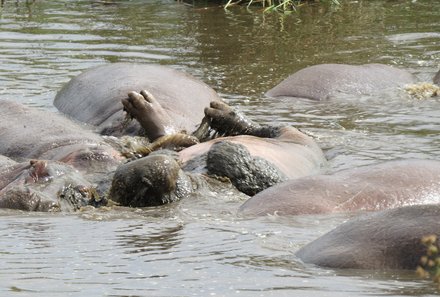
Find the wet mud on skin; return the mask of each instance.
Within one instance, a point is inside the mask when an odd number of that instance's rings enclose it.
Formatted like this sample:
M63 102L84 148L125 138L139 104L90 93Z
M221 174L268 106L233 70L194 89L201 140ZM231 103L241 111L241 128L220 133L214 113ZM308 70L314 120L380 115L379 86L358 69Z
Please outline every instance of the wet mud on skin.
M238 108L260 125L273 123L293 125L317 140L329 159L329 170L339 170L388 160L414 158L440 159L440 99L420 100L406 95L402 90L394 90L380 96L353 97L342 95L325 102L313 102L309 100L267 99L263 94L294 72L311 65L323 63L344 63L353 64L382 63L406 69L421 81L430 81L440 66L438 13L440 1L368 1L348 2L340 7L312 6L287 16L237 8L226 11L219 7L195 8L172 1L43 1L6 1L0 11L0 97L55 112L52 102L57 91L74 76L91 67L116 62L155 63L186 71L213 87L232 106ZM344 214L283 217L269 216L250 219L237 218L236 211L246 197L233 195L231 189L225 188L220 194L207 191L172 204L150 209L128 209L114 206L97 210L89 208L75 214L43 214L0 210L0 255L0 295L45 296L87 296L98 295L121 296L315 296L363 296L380 295L403 296L434 296L438 291L427 281L415 279L413 272L333 270L303 264L294 254L300 248L354 215Z

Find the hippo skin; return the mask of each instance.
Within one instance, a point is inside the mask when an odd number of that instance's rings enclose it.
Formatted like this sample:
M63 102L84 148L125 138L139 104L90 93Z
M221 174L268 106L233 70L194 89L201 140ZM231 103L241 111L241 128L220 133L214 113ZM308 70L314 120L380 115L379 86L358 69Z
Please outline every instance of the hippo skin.
M76 210L83 206L92 205L97 206L105 201L95 196L92 184L85 179L79 172L69 165L60 162L36 160L32 160L28 162L17 163L13 162L0 162L0 208L16 209L27 211L71 211Z
M108 188L112 177L112 173L124 159L119 152L105 142L102 137L88 129L85 125L75 123L60 114L51 113L40 109L27 107L15 102L0 100L0 110L2 115L0 119L0 207L25 210L54 211L60 210L64 211L76 209L82 205L86 205L92 197L96 186L98 192L104 192Z
M428 205L412 205L363 215L350 220L301 248L296 254L303 262L325 267L336 268L365 269L409 269L414 270L419 263L421 256L426 255L426 249L421 242L422 237L428 235L440 235L440 204L430 204Z
M270 97L289 97L306 98L316 100L325 100L338 95L338 93L357 95L371 95L379 93L389 89L393 89L417 82L415 77L407 71L381 64L348 65L344 64L319 64L302 69L291 75L266 93Z
M22 161L30 159L39 159L59 161L72 165L80 170L93 173L97 171L109 171L115 168L123 159L118 152L105 142L101 136L88 129L86 125L81 125L72 121L60 114L52 113L36 108L32 108L10 101L0 100L0 110L2 114L0 118L0 154L16 161Z
M125 98L130 91L136 91L147 90L155 96L168 115L165 125L168 133L174 133L183 130L189 132L194 131L204 115L204 109L211 101L220 100L216 92L206 84L185 73L165 66L144 64L118 63L114 63L92 68L87 70L70 80L57 94L54 100L54 105L62 112L79 121L96 126L102 134L119 136L126 134L135 135L140 133L140 126L135 120L129 125L123 125L125 116L121 100Z
M0 120L0 154L4 156L0 161L10 165L12 161L24 162L20 170L16 175L29 175L34 176L33 172L49 172L42 175L50 178L36 179L37 183L28 178L17 180L12 179L7 183L10 190L13 185L24 187L26 191L8 192L8 196L3 195L4 207L38 210L49 209L49 205L41 208L34 205L43 203L31 203L32 196L31 189L34 185L60 177L59 190L42 191L54 196L66 186L71 184L82 195L81 187L90 188L90 184L96 185L98 193L108 193L108 198L127 206L140 207L158 205L175 201L187 196L195 190L199 192L203 187L207 188L215 184L214 190L225 186L196 172L196 168L212 165L207 173L221 176L226 175L240 191L251 194L291 176L300 176L317 172L325 161L322 151L312 139L292 127L268 128L246 122L245 130L252 128L255 133L274 133L273 138L250 135L241 135L218 138L183 150L172 156L167 156L165 151L125 164L126 158L116 149L107 143L103 137L89 130L87 126L75 123L62 115L24 106L10 101L0 101L0 109L2 113ZM236 113L222 103L226 110L216 110L220 115L212 118L221 118L225 113L234 115L229 123L232 128L237 126ZM81 174L89 183L68 181L69 172ZM58 171L67 173L54 177L55 170L48 169L65 166ZM283 165L278 170L275 160L283 158L279 163ZM188 163L197 164L192 170ZM225 121L220 121L219 126L223 128ZM252 149L256 151L255 156L251 155ZM290 161L296 166L287 166ZM135 191L137 195L132 195L130 191ZM250 181L254 182L252 186L248 186ZM185 164L183 171L180 164Z
M440 203L440 162L432 160L402 160L400 161L390 161L379 164L364 166L352 169L343 170L329 175L315 175L286 181L265 190L259 193L248 200L239 208L239 214L243 216L258 216L270 214L285 215L313 214L356 211L362 210L373 211L413 204Z
M317 173L327 163L321 150L314 140L292 126L269 126L260 125L246 118L243 114L220 101L213 101L204 111L212 129L218 134L223 136L190 146L182 150L174 157L167 155L158 156L159 152L153 156L148 156L119 167L115 174L110 192L111 199L124 205L137 206L156 205L178 200L200 187L198 175L204 175L226 177L240 191L248 195L254 195L264 189L289 178L293 178ZM163 131L161 117L151 117L162 108L154 96L148 92L131 92L127 99L123 101L126 110L141 123L145 130ZM167 136L161 135L159 139ZM151 129L152 125L157 128Z

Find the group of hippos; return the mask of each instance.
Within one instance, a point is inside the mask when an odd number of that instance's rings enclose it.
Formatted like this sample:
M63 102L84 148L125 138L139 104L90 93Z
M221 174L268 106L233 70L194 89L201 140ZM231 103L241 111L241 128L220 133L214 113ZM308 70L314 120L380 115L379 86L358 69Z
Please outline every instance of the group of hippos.
M424 251L419 239L424 235L440 233L440 160L402 160L344 170L328 175L322 173L327 163L323 152L313 139L292 126L259 125L222 101L215 91L202 82L187 74L164 66L123 63L114 63L90 69L75 77L58 92L53 103L60 113L50 112L4 100L0 100L0 207L30 211L73 211L88 205L98 207L112 201L122 206L137 207L157 206L179 200L206 189L216 192L226 187L249 198L238 210L241 216L313 214L358 211L374 211L349 221L300 249L296 255L304 262L334 268L375 268L414 269ZM328 100L339 93L370 94L415 83L416 79L407 71L380 64L355 65L323 64L305 68L293 74L265 94L270 97L307 98L313 100ZM432 82L440 86L440 70Z

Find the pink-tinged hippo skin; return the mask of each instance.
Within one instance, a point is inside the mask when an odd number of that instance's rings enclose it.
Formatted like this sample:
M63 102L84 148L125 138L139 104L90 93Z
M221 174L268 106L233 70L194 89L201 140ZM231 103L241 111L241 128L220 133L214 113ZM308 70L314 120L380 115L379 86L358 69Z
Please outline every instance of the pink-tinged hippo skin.
M207 172L206 163L197 161L209 152L214 144L221 142L229 142L234 144L243 145L249 152L251 156L263 159L275 166L287 179L293 179L319 173L326 164L326 161L322 151L313 139L293 127L283 127L279 136L275 138L270 138L258 137L250 135L242 135L223 137L218 138L189 147L179 152L179 158L184 168L189 167L194 171L203 173ZM200 165L192 167L194 163Z
M415 76L404 70L381 64L348 65L344 64L319 64L302 69L291 75L265 94L270 97L289 97L306 98L316 100L325 100L340 93L358 95L370 95L379 93L389 89L395 89L416 82Z
M229 187L229 182L221 183L208 176L226 177L238 192L234 195L252 195L264 189L289 178L293 178L312 174L318 172L326 163L323 153L313 140L292 127L285 127L278 138L264 138L247 135L228 137L222 137L185 148L173 157L164 154L160 151L132 162L119 166L113 179L109 195L110 199L121 204L136 207L155 206L176 201L191 194L195 191L200 192L206 189L217 192L224 188Z
M165 155L161 151L119 167L115 174L110 191L110 198L119 203L132 206L145 206L158 205L178 200L192 192L201 188L201 184L214 184L215 178L208 182L200 182L200 176L211 176L225 178L239 191L247 195L254 195L264 189L289 178L294 178L318 172L326 163L323 153L314 140L293 127L283 126L260 125L251 121L241 113L221 101L213 101L205 110L205 119L209 124L209 129L202 129L208 131L215 131L213 140L209 135L202 136L201 140L212 139L185 148L173 156ZM162 123L161 117L150 117L162 109L152 94L148 92L131 92L123 102L126 109L143 126L153 124L156 131L161 131ZM137 152L142 155L152 153L146 149ZM178 143L181 137L168 138ZM158 137L159 142L167 135Z
M101 136L91 131L84 125L77 124L60 114L51 113L40 109L27 107L14 102L1 100L0 103L0 111L2 116L0 118L0 154L10 158L16 161L23 161L31 159L39 159L59 161L73 166L78 169L89 173L104 172L108 172L115 168L123 159L117 151L113 149L110 145L106 144Z
M289 215L312 214L358 211L372 211L414 204L440 203L440 162L432 160L405 160L403 161L391 161L376 165L371 165L340 171L330 175L316 175L287 181L262 191L245 202L239 209L239 214L243 216L280 215Z
M101 133L109 135L138 134L141 126L134 120L129 126L122 126L125 117L121 100L125 98L130 91L136 91L147 90L155 96L166 112L165 128L167 133L173 133L184 130L190 133L196 129L204 115L204 108L209 105L210 101L220 100L216 92L206 84L188 74L168 67L157 65L121 63L115 63L92 68L75 77L64 86L58 93L53 104L62 112L79 121L97 126Z
M426 255L426 247L422 245L421 240L423 236L432 235L440 236L440 204L431 204L429 205L414 205L367 214L353 219L345 223L301 248L296 254L303 262L325 267L336 268L365 269L383 270L390 269L415 269L419 263L421 256Z
M14 209L28 211L73 211L78 209L83 206L90 205L97 206L105 201L96 196L92 184L86 181L83 177L77 170L70 166L59 162L38 160L32 160L29 162L18 163L10 162L0 162L0 208ZM0 160L4 160L3 156Z

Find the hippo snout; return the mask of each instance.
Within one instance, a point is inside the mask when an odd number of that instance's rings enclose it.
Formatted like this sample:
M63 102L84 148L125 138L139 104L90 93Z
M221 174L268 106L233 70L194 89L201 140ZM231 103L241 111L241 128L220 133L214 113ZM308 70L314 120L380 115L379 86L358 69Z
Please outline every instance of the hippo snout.
M178 200L191 191L190 180L181 169L176 160L172 157L165 155L157 154L159 155L151 155L119 166L115 173L110 191L109 198L114 201L124 206L138 207L155 206Z

